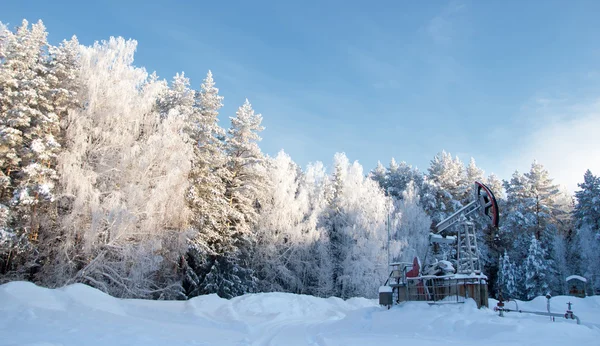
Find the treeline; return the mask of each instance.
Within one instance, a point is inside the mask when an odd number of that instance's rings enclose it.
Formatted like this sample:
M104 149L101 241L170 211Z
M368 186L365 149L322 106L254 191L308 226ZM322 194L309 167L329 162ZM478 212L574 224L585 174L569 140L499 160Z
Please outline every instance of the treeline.
M480 248L486 274L507 294L528 296L546 288L564 293L564 275L577 274L592 276L599 273L598 246L600 183L589 171L575 201L557 189L542 166L534 161L530 173L515 173L510 181L501 181L493 175L485 176L472 159L468 166L444 151L434 157L426 174L393 159L387 168L380 164L370 173L341 153L334 155L331 173L318 161L303 170L283 151L274 157L263 154L259 146L262 117L246 99L230 119L229 129L220 128L218 120L223 101L210 70L197 91L182 72L168 82L132 64L137 42L116 37L84 47L74 37L54 47L46 41L47 32L41 21L30 26L26 21L13 30L0 26L0 281L29 280L51 288L77 282L88 284L115 296L157 299L184 299L213 292L227 298L250 292L279 291L325 296L373 296L388 274L388 231L390 260L411 260L413 256L452 259L452 251L430 252L427 239L431 225L459 208L470 199L473 180L487 182L501 202L502 223L499 231L487 227L480 219Z

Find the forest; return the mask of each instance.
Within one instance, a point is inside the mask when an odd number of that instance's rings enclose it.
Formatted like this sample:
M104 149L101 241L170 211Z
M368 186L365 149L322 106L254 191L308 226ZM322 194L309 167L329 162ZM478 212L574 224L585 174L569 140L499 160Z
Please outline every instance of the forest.
M467 163L441 149L424 172L395 159L367 170L341 152L334 155L331 163L312 162L303 169L283 150L273 157L261 152L262 115L246 99L230 117L230 127L219 127L223 100L210 69L196 91L182 71L168 80L133 64L137 41L116 36L84 47L74 36L56 46L49 44L43 21L32 24L25 20L13 29L0 25L0 283L23 279L51 289L74 283L84 283L116 297L179 300L212 293L228 298L254 292L287 292L325 297L374 297L388 275L388 261L412 261L413 256L452 260L453 251L429 249L428 236L432 226L470 201L475 180L490 186L500 205L500 228L494 229L478 219L480 256L492 293L525 300L550 292L554 295L567 293L565 277L574 274L585 276L596 290L600 289L600 177L587 170L574 196L560 189L541 162L533 161L528 172L515 172L505 179L484 172L472 157Z

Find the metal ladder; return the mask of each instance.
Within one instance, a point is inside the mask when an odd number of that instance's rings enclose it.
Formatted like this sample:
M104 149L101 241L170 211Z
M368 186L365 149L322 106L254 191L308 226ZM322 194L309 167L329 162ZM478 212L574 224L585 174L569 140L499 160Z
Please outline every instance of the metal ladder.
M458 233L457 242L458 240L457 267L457 273L464 274L480 274L481 270L477 244L475 226L473 222L469 221L464 221L460 226L461 228Z

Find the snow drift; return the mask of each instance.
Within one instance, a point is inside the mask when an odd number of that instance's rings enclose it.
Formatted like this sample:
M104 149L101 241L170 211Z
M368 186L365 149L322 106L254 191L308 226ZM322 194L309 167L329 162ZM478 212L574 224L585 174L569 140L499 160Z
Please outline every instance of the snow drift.
M259 345L372 345L379 344L432 345L449 344L474 345L524 345L595 344L600 338L600 297L575 298L564 296L552 298L551 308L553 312L564 312L568 301L574 302L573 310L582 320L581 326L570 320L551 321L546 317L508 312L503 319L490 309L477 310L474 301L456 305L431 306L425 303L411 302L387 309L378 306L377 300L354 298L347 300L281 293L248 294L229 300L222 299L215 295L197 297L187 301L155 301L128 299L116 299L88 286L77 284L58 289L46 289L27 282L13 282L0 286L0 345ZM519 308L546 312L546 300L541 296L529 302L519 302ZM494 306L496 302L492 300L489 306Z

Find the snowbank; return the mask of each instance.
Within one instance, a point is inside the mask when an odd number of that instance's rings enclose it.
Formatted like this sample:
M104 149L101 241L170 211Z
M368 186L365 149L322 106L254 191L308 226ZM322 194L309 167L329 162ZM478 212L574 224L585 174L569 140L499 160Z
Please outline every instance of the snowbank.
M378 306L377 300L355 298L347 300L280 293L250 294L228 300L222 299L215 295L202 296L186 301L163 301L125 300L113 298L87 286L78 284L55 290L42 288L26 282L13 282L0 286L0 345L271 345L367 345L384 344L431 345L449 344L474 345L524 345L595 344L600 338L600 297L575 298L571 297L552 297L552 312L564 312L568 301L574 302L573 311L583 320L580 326L573 321L559 320L552 322L544 316L509 313L502 319L490 309L478 310L472 300L460 305L451 304L431 306L425 303L410 302L388 309ZM546 311L546 298L539 297L530 302L518 302L521 309ZM490 307L497 303L490 300Z

